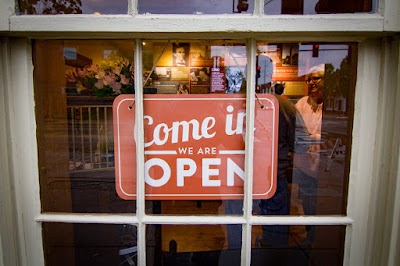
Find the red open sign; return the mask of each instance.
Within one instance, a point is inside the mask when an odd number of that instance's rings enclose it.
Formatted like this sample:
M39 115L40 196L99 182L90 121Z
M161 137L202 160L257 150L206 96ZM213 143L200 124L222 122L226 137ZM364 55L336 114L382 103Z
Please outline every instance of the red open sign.
M146 199L243 199L243 186L245 177L244 166L246 121L245 116L245 96L238 94L220 94L216 95L144 95L144 120L145 148L144 152L145 166L145 189ZM255 116L253 175L253 199L264 199L272 197L276 189L276 182L279 106L275 97L269 94L259 95L259 100L265 108L256 103ZM120 95L115 100L113 105L114 123L114 138L116 181L116 190L120 197L128 200L136 198L136 156L144 156L136 152L135 133L135 109L130 107L134 100L134 95Z

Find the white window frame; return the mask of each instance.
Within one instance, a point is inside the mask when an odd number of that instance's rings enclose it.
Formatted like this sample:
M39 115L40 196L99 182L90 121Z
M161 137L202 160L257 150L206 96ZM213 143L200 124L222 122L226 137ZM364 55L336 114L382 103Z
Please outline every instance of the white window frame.
M0 15L6 15L9 19L5 22L0 19L0 29L20 37L15 39L3 36L0 53L2 80L0 86L0 149L5 152L0 155L0 163L2 172L0 194L1 212L0 225L0 255L4 255L0 265L44 265L41 222L132 224L138 225L139 265L145 265L145 224L243 224L242 265L250 265L251 245L251 229L253 225L268 224L282 224L343 225L347 227L346 234L344 265L398 265L400 261L396 251L400 237L400 202L399 137L396 130L400 127L400 100L399 39L385 36L400 32L399 0L381 0L378 14L358 14L283 16L263 16L262 1L256 0L256 9L253 15L237 16L232 15L212 16L170 15L161 16L136 14L136 1L130 3L131 15L107 16L79 15L41 16L14 16L11 11L15 1L7 0L0 3ZM357 77L348 197L347 216L251 216L251 198L245 196L243 217L211 216L192 217L186 216L164 216L146 215L144 211L144 180L139 178L137 189L137 215L48 213L41 213L39 185L33 82L32 48L30 38L79 38L84 33L91 33L98 37L115 38L137 38L135 50L135 65L137 77L141 77L141 38L176 38L180 39L203 38L244 38L248 40L248 73L255 73L255 45L257 38L273 42L302 41L359 41L357 69ZM246 134L246 158L245 166L248 177L252 175L252 134ZM254 91L247 90L247 123L252 124L254 115ZM135 98L137 119L143 116L142 93L136 93ZM245 195L251 195L252 186L251 181L245 184ZM249 74L248 87L254 87L254 75ZM141 88L141 78L136 78L135 88ZM138 166L144 165L144 157L138 156ZM142 142L138 141L137 150L144 150ZM138 167L138 176L143 176L143 167ZM138 132L143 132L143 126L138 124ZM189 22L182 25L182 18ZM143 133L139 135L143 141Z

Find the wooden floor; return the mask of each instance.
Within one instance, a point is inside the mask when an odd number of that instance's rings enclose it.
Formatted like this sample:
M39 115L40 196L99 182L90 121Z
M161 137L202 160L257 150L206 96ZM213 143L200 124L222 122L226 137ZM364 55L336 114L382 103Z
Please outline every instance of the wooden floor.
M177 252L184 252L205 251L226 249L227 245L226 230L226 225L162 225L162 251L169 251L169 245L171 240L177 241ZM162 203L162 213L165 214L219 214L223 215L225 212L225 207L223 201L201 201L201 203L196 201L166 201ZM305 226L290 226L290 236L289 245L294 245L304 239L306 235ZM291 188L291 215L299 215L303 214L301 203L297 196L297 187ZM252 231L252 246L256 247L256 239L262 235L262 230L261 226L253 226Z

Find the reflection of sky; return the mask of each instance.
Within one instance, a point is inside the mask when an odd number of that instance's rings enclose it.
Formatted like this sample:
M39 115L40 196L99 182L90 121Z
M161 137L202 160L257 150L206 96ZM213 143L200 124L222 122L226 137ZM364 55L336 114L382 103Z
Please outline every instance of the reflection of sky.
M239 0L156 0L138 0L138 9L140 14L148 13L157 14L192 14L196 13L209 14L232 14L233 12L237 12L237 5ZM95 13L106 14L128 14L128 0L81 0L82 4L82 14L91 14ZM282 13L282 0L264 0L264 13L267 15L278 15ZM315 7L319 0L304 0L303 7L303 14L316 14ZM36 14L42 14L44 7L48 8L52 3L45 0L37 0L37 3L32 5L35 6ZM252 14L254 9L254 0L248 0L249 7L247 12L242 12L242 14ZM372 0L372 11L376 12L378 4L378 0ZM69 5L68 1L65 1L67 6Z
M238 0L138 0L138 9L140 14L150 13L153 14L192 14L196 12L206 14L232 14L233 6L234 2L234 10L237 11ZM242 12L242 14L252 14L254 7L254 0L248 0L249 7L247 12Z
M96 12L98 12L102 14L127 14L128 12L128 0L82 0L82 13L85 14L92 14Z
M336 70L337 69L340 68L340 65L343 60L348 54L348 45L337 44L319 44L319 53L318 57L312 57L312 44L309 45L300 45L299 50L299 76L307 74L307 70L314 66L321 64L332 64Z
M246 66L247 63L246 48L245 46L212 46L211 49L211 57L218 56L224 58L224 62L225 66Z
M317 66L321 64L332 64L335 69L339 69L341 64L343 60L348 55L348 51L349 47L345 44L319 44L319 52L318 57L312 57L312 44L308 44L304 45L300 45L298 50L299 54L298 71L298 75L302 76L308 73L308 70L312 67ZM278 53L278 46L274 44L268 44L264 45L260 45L257 47L260 53L267 52L269 57L273 60L274 64L275 64L283 59L279 56L285 56Z

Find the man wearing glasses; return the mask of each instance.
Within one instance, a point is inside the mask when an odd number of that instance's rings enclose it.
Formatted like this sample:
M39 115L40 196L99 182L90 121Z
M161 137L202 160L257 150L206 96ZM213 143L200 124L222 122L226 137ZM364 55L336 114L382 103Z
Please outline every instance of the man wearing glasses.
M324 78L324 65L320 65L310 69L310 73L306 80L308 87L308 95L301 98L295 105L311 137L312 137L319 141L321 137L322 112L323 100Z
M319 149L321 142L321 133L322 119L323 101L324 79L325 68L323 64L311 68L307 76L306 81L308 88L308 95L299 99L295 106L297 110L296 126L295 149L293 164L293 183L299 184L299 196L302 201L303 209L305 215L316 215L316 207L320 158ZM307 233L307 237L303 243L304 247L311 247L313 242L314 236L315 226L306 226Z

